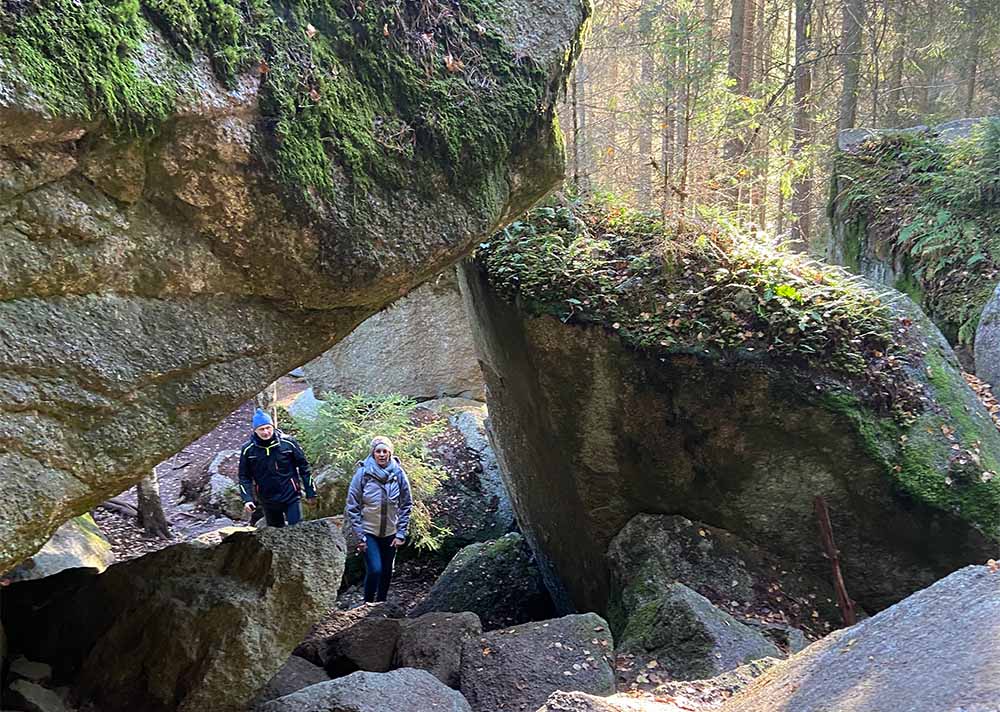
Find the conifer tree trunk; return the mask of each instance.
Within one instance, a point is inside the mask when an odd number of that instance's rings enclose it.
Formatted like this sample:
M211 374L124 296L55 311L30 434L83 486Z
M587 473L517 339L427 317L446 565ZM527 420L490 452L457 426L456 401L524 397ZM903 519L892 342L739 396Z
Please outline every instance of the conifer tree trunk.
M794 161L805 161L812 134L812 114L811 103L812 67L811 60L812 0L795 0L796 6L794 100L794 120L791 153ZM794 247L802 251L807 249L811 235L811 168L803 164L793 181L792 189L791 210L795 218L791 233Z

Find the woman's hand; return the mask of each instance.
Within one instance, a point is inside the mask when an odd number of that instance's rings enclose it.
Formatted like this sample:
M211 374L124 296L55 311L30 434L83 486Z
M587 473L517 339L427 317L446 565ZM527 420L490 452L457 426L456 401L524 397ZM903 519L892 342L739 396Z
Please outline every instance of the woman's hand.
M395 538L391 543L391 544L394 548L398 548L403 546L405 542L404 540L399 538Z

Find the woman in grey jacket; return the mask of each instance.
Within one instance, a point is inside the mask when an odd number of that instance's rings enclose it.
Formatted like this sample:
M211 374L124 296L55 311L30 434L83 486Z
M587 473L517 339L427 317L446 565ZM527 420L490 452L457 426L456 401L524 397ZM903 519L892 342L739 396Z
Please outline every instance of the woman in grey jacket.
M366 574L364 584L364 601L369 602L385 601L391 580L393 563L396 549L404 544L412 506L410 487L405 472L393 452L393 445L387 437L377 436L372 440L369 455L359 466L350 484L347 499L346 512L359 542L358 548L365 556Z

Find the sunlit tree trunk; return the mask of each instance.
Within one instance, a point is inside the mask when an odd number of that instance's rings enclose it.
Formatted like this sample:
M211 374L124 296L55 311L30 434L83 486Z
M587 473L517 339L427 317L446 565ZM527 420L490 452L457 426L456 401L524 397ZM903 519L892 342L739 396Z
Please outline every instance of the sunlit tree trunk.
M158 478L155 469L148 476L140 481L137 485L138 519L146 535L170 539L170 532L161 502Z

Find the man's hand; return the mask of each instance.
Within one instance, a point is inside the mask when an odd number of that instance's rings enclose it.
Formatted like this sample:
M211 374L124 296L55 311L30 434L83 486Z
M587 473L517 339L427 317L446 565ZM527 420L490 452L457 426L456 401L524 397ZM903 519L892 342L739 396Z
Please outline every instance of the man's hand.
M311 507L310 508L315 506L317 502L317 497L313 496L315 497L306 497L305 502L307 507Z
M391 542L391 544L394 548L398 548L403 546L405 542L404 539L396 538Z
M252 502L246 502L244 505L244 509L247 514L252 514L256 509L256 505Z
M363 553L367 551L367 543L364 541L362 541L358 543L357 550L358 552Z

